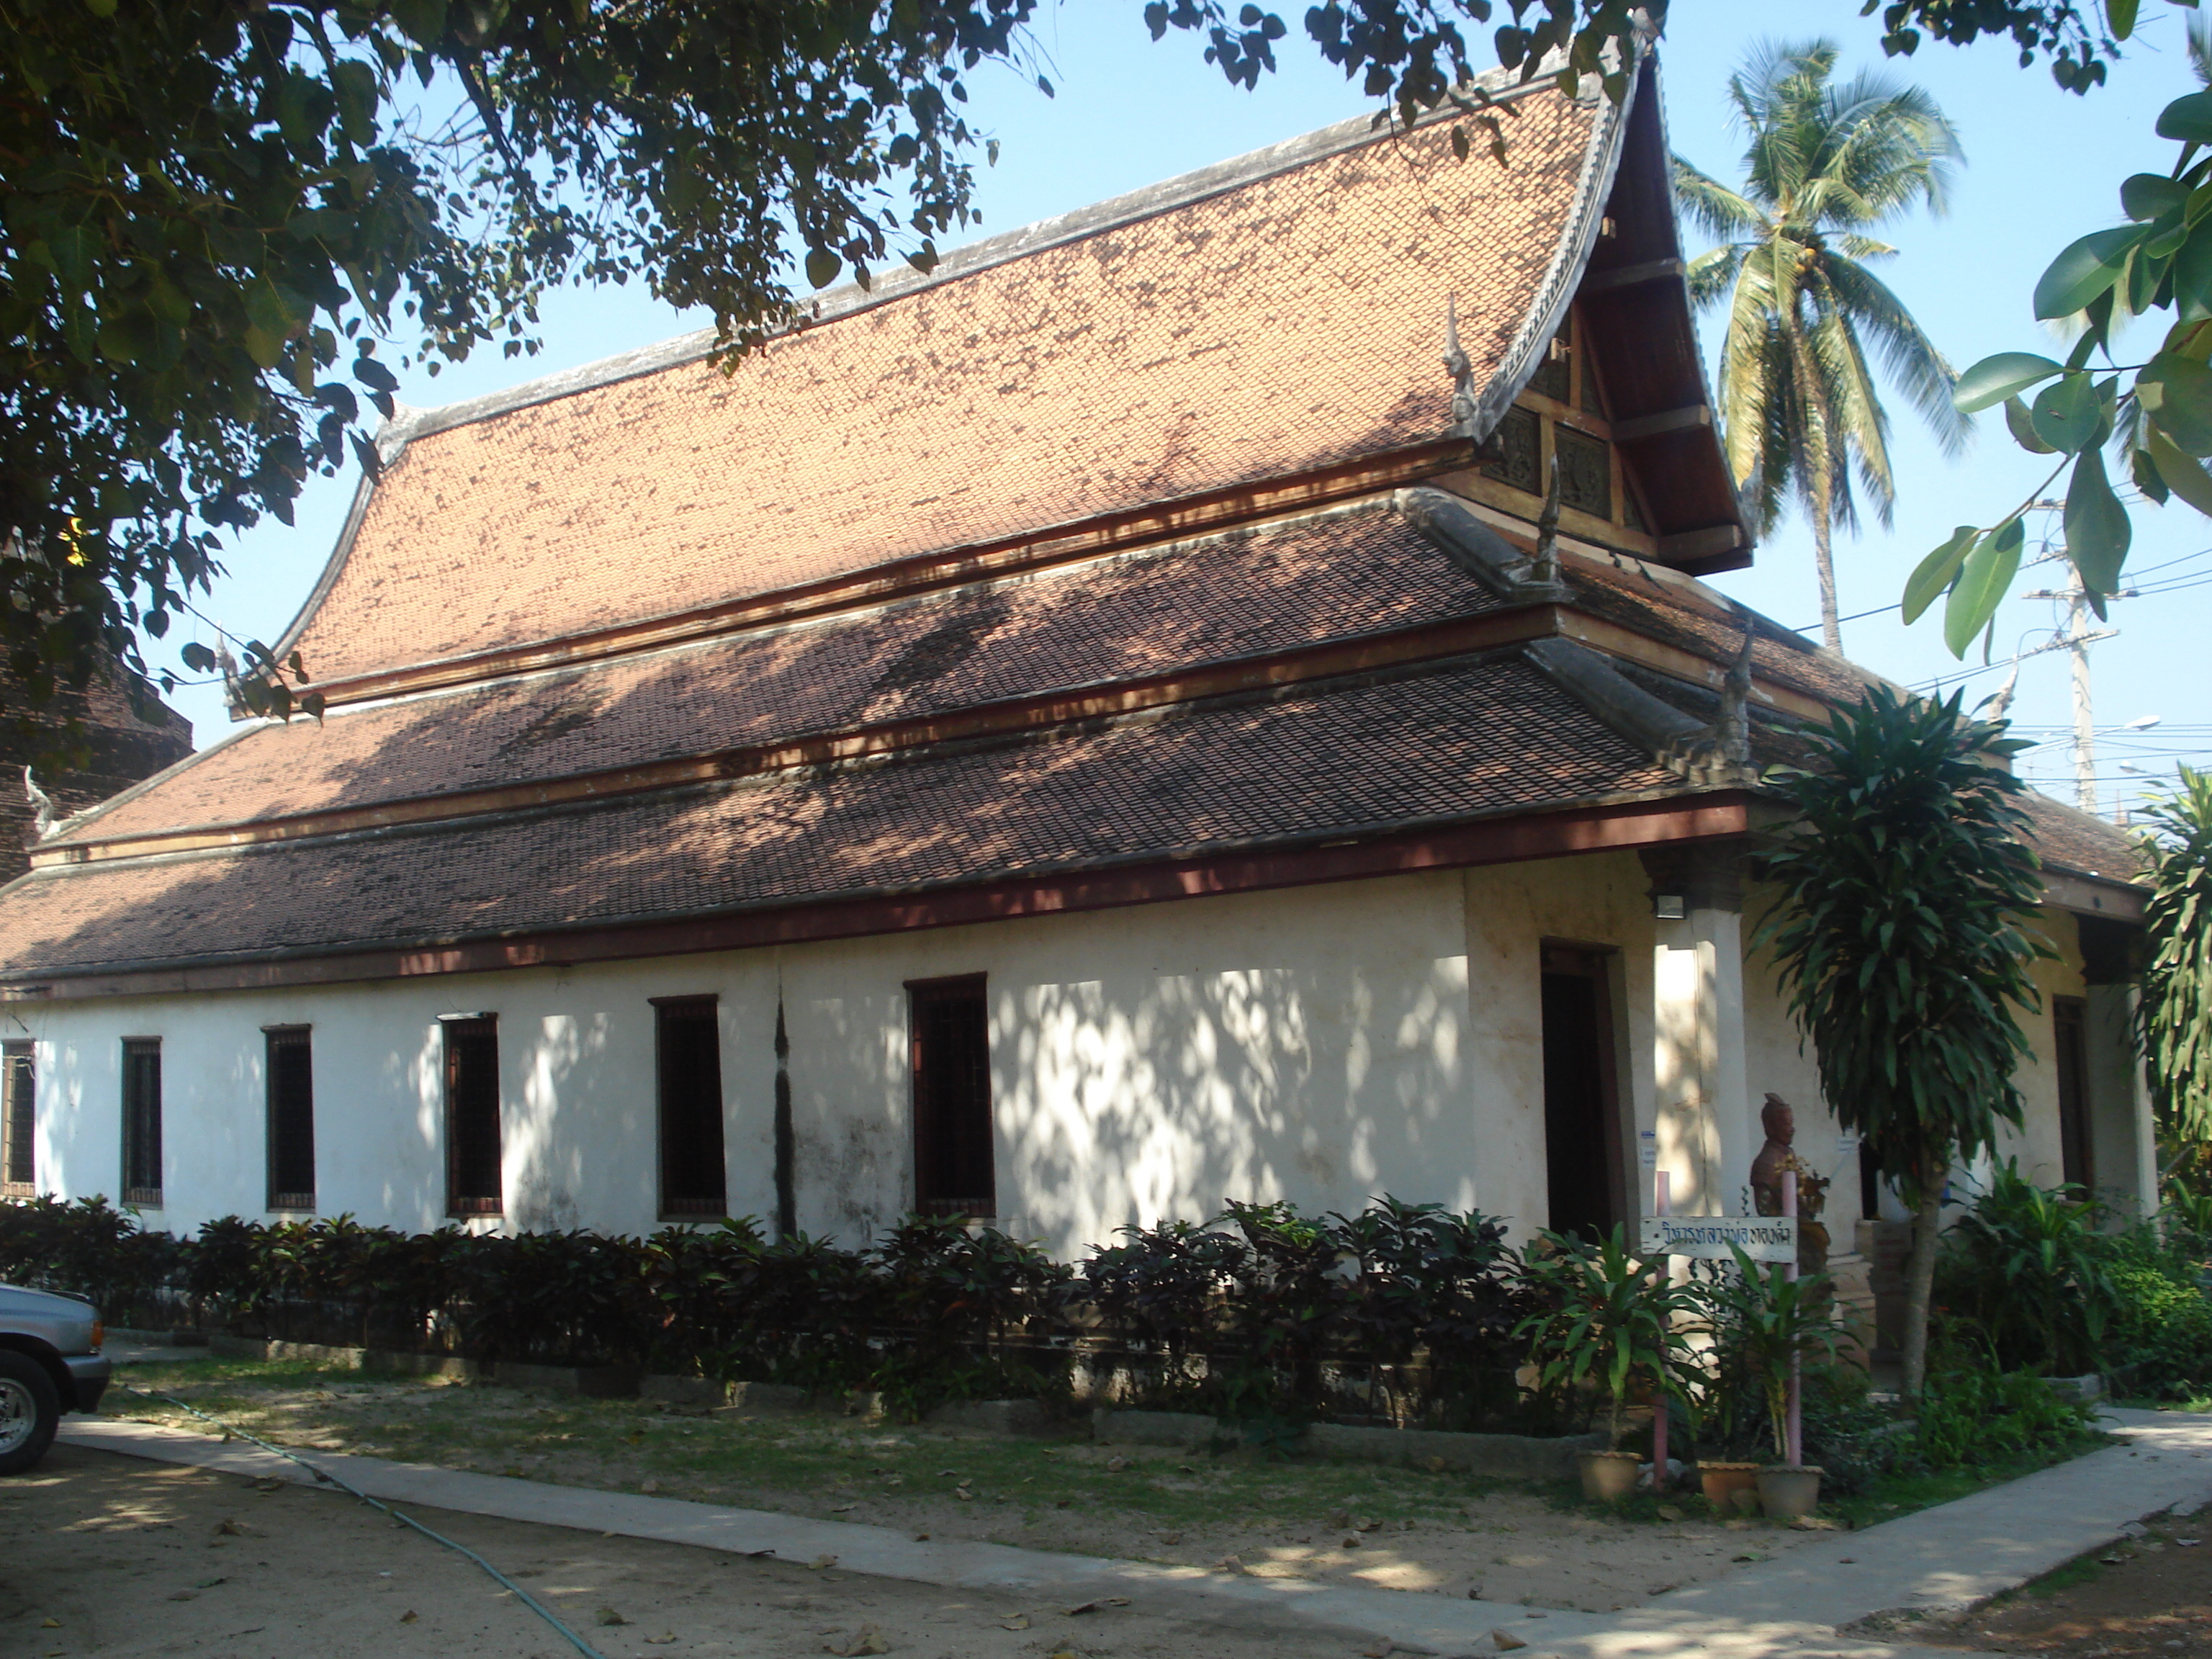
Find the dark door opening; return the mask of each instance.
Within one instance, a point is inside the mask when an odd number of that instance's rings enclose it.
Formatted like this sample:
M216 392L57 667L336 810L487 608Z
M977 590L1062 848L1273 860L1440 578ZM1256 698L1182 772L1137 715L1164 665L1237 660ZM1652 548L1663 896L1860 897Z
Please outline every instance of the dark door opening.
M2063 1180L2068 1185L2081 1188L2085 1194L2094 1189L2094 1171L2088 1113L2085 1002L2079 998L2053 998L2054 1027Z
M1549 1228L1595 1241L1626 1220L1607 951L1547 945L1542 953L1542 1034Z

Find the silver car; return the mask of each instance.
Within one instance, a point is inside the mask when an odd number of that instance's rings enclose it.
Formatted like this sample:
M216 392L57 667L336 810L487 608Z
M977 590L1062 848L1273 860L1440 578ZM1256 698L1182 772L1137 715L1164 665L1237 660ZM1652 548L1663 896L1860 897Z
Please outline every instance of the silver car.
M63 1411L95 1412L111 1376L111 1362L100 1352L105 1331L94 1304L81 1298L0 1284L0 1476L29 1470L42 1458L55 1435Z

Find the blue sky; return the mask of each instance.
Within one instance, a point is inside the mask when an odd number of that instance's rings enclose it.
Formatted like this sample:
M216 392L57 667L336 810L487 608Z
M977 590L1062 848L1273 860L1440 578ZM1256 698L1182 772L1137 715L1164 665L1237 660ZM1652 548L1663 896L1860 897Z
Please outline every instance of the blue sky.
M1960 129L1967 155L1948 217L1899 224L1883 274L1957 367L2001 349L2047 349L2027 299L2049 258L2075 237L2118 219L2117 184L2130 171L2167 169L2174 150L2152 133L2159 108L2194 85L2181 49L2179 15L2154 5L2111 85L2083 100L2059 91L2041 68L2023 71L2002 42L1963 51L1934 46L1886 67L1928 88ZM1036 40L1059 95L1050 100L1010 73L975 78L974 112L1003 144L1000 164L981 174L982 234L1009 229L1326 125L1371 107L1296 37L1284 43L1283 71L1249 94L1224 83L1187 35L1152 43L1137 0L1068 0L1042 17ZM2121 762L2155 776L2175 761L2212 762L2212 678L2191 668L2212 597L2212 526L2185 507L2138 509L2131 571L2140 572L2145 597L2113 606L2118 635L2092 652L2099 726L2158 715L2155 729L2100 737L2105 809L2142 787ZM1662 61L1673 146L1708 171L1733 179L1742 143L1729 125L1725 83L1749 44L1761 37L1829 35L1844 47L1845 69L1882 66L1874 25L1850 0L1675 0ZM1960 460L1944 460L1900 400L1893 400L1899 492L1895 528L1838 541L1843 614L1893 605L1912 565L1961 521L1989 521L2039 481L2044 471L2011 445L1993 417ZM489 353L437 376L403 375L402 400L423 407L449 402L702 326L634 288L560 294L544 310L544 351L522 366ZM323 569L354 484L314 480L290 529L270 521L237 539L206 611L235 635L275 640ZM1715 580L1717 586L1785 624L1818 629L1808 533L1795 520L1775 527L1752 570ZM1845 624L1846 650L1875 670L1915 685L1980 665L1951 659L1929 619L1905 629L1893 611ZM2013 713L2027 737L2055 738L2071 723L2067 653L2048 653L2025 664ZM1998 617L1999 655L2051 631L2051 604L2014 599ZM183 688L171 699L209 741L228 724L212 688ZM2059 741L2024 757L2028 776L2070 796L2071 752ZM2002 668L1969 678L1970 699L1995 686Z

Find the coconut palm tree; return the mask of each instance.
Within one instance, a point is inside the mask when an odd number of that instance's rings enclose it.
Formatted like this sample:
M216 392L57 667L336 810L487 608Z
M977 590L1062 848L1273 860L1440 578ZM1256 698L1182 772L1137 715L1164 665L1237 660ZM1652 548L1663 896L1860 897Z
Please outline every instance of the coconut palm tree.
M1794 495L1813 526L1825 643L1841 650L1831 540L1834 526L1856 527L1863 501L1887 528L1895 497L1886 414L1868 348L1926 421L1947 455L1960 449L1969 429L1950 400L1956 375L1895 295L1868 267L1897 251L1867 233L1919 207L1944 211L1953 164L1962 157L1954 128L1926 93L1874 74L1831 84L1839 51L1831 41L1759 46L1729 86L1736 124L1747 135L1742 185L1731 189L1678 156L1673 161L1677 197L1686 216L1720 241L1689 264L1690 294L1699 308L1727 308L1717 380L1721 420L1730 468L1757 523L1770 524Z

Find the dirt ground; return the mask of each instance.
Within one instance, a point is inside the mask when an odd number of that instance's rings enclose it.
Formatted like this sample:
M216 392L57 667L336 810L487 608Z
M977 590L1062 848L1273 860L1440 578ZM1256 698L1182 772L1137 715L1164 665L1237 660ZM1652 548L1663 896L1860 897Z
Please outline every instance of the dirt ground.
M76 1656L207 1655L221 1659L577 1659L560 1634L465 1559L347 1497L58 1445L33 1474L0 1481L0 1651L13 1659L76 1659ZM1187 1617L1172 1606L1105 1605L1076 1614L1060 1605L911 1584L671 1545L409 1507L408 1513L483 1556L550 1607L608 1659L690 1655L769 1659L866 1652L939 1659L1344 1659L1376 1646L1370 1639L1240 1611L1237 1625Z
M2199 1513L2154 1516L2138 1537L2073 1563L1988 1604L1971 1618L1942 1630L1921 1622L1897 1636L1918 1644L1961 1647L1990 1652L2049 1654L2065 1659L2118 1659L2122 1656L2144 1656L2146 1659L2212 1655L2212 1509Z
M129 1380L182 1397L271 1441L605 1489L636 1492L1059 1551L1206 1567L1234 1556L1248 1572L1595 1612L1613 1611L1793 1547L1810 1535L1753 1522L1701 1519L1702 1502L1686 1498L1659 1521L1617 1519L1553 1492L1448 1473L1266 1460L1246 1451L1219 1456L1150 1448L1009 1440L815 1415L752 1419L734 1413L690 1413L635 1401L555 1400L509 1389L422 1379L391 1380L204 1363L134 1370ZM115 1391L108 1413L192 1428L192 1419Z

